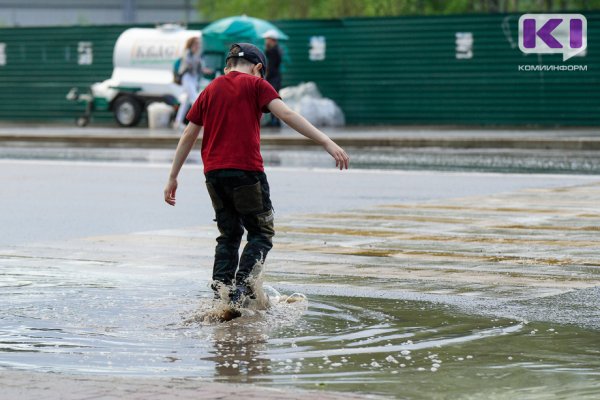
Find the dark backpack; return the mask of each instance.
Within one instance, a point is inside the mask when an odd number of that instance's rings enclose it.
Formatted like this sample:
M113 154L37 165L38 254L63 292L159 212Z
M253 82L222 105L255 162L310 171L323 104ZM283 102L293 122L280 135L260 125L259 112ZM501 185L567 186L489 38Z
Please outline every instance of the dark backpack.
M179 73L180 66L182 61L182 58L180 58L176 60L173 65L173 71L174 83L181 85L182 74Z

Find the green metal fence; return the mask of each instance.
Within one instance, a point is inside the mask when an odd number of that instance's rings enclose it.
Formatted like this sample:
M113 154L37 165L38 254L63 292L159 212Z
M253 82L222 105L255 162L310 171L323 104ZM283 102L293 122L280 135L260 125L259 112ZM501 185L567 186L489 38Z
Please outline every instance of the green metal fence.
M414 124L592 126L600 126L600 13L585 13L588 20L588 47L586 55L563 61L560 55L525 55L518 49L517 22L520 15L467 15L428 17L362 18L338 20L275 21L290 37L287 48L289 61L284 76L284 86L314 80L324 95L333 99L341 106L350 124ZM97 26L91 27L23 28L0 29L0 46L4 44L6 65L0 65L0 120L25 121L72 121L82 112L83 106L66 100L66 92L74 85L83 89L93 83L108 79L112 72L112 50L117 37L130 26ZM519 65L584 65L588 71L519 71ZM91 65L78 64L80 42L92 42L93 60ZM110 114L95 114L95 121L111 121ZM314 60L309 59L311 48L317 53ZM190 29L201 29L204 25L192 25Z
M94 83L109 78L112 72L112 53L114 44L120 33L128 27L122 26L104 26L100 27L22 28L0 29L0 42L5 44L6 65L0 66L0 119L18 121L39 121L72 120L83 111L83 106L66 100L65 96L69 89L74 86L85 88ZM78 48L80 42L92 42L93 57L91 65L78 65Z
M518 15L500 15L412 17L381 19L352 19L337 21L282 22L277 25L291 37L289 52L293 61L286 76L286 84L315 80L325 95L337 101L345 112L349 123L419 124L554 125L600 125L600 14L588 14L588 48L586 57L575 57L566 61L565 65L586 64L588 71L519 71L519 65L563 65L561 55L524 55L518 48ZM307 59L309 35L326 37L326 60L312 62ZM472 34L472 58L457 58L457 33ZM460 52L459 57L469 56Z

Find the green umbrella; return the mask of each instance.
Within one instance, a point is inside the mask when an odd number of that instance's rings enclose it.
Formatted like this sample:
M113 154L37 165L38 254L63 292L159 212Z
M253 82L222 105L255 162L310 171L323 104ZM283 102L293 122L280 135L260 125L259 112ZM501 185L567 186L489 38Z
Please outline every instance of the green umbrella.
M224 18L211 23L202 30L203 42L204 51L226 51L230 44L237 42L245 42L252 43L262 48L264 42L263 35L270 30L276 32L279 40L286 40L290 38L274 25L267 21L243 15Z

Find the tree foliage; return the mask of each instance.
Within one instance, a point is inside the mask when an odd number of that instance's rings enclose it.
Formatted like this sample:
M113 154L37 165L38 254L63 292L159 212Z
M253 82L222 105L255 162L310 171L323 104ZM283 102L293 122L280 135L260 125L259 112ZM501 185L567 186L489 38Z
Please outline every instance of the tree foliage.
M554 12L574 10L600 10L600 0L197 0L197 8L204 20L213 20L234 15L246 14L254 17L271 20L282 19L323 19L353 17L375 17L409 15L425 15L469 13L526 12Z

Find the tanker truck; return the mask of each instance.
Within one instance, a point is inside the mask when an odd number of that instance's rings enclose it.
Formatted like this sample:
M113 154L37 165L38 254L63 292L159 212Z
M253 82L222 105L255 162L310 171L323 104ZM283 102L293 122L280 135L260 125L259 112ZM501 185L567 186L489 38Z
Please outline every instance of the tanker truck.
M113 53L113 72L111 78L94 84L90 88L90 93L80 94L77 88L72 88L67 95L67 99L86 103L86 113L77 119L77 125L82 126L88 125L93 111L112 111L116 122L122 126L129 127L137 125L148 105L154 102L162 102L177 107L185 97L182 87L174 82L173 69L174 63L183 55L186 41L193 36L201 38L201 30L188 30L178 25L169 24L154 28L131 28L124 31L117 39Z

